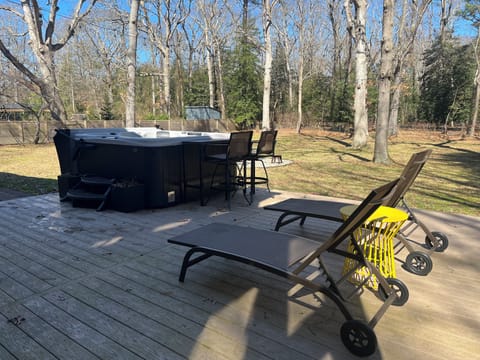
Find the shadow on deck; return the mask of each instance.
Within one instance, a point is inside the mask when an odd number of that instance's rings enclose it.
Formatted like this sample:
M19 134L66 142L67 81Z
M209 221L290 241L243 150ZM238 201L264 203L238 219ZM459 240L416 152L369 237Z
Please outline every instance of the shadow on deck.
M247 206L240 195L235 196L231 212L225 210L222 199L215 199L206 207L191 203L166 209L148 210L128 214L111 211L97 212L90 209L72 208L69 203L59 203L57 194L21 198L0 202L0 359L201 359L346 359L354 357L342 346L339 333L343 318L338 309L320 296L310 294L294 299L287 297L288 281L251 267L223 259L213 258L199 264L189 272L185 284L178 283L178 274L185 249L165 242L171 237L215 221L272 230L279 214L261 209L268 204L304 194L270 193L259 188L254 205ZM404 307L391 307L375 329L380 347L371 359L472 359L478 356L480 325L479 301L480 285L478 265L480 218L419 211L419 216L433 230L444 232L450 237L450 245L446 252L433 255L433 270L426 278L407 273L397 262L397 275L409 287L410 299ZM308 220L302 228L295 222L281 230L311 237L334 230L337 224L318 220ZM355 304L359 316L367 315L377 308L379 300L366 291ZM415 241L423 243L422 234Z

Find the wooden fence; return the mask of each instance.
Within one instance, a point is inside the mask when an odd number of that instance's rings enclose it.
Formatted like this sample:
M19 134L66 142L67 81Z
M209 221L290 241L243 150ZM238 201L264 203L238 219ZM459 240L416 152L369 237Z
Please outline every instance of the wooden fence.
M38 143L44 143L51 142L55 134L56 122L46 120L39 123L35 121L23 121L0 121L0 145L15 144L26 144L33 143L37 133L37 128L39 136ZM225 124L219 120L195 120L176 119L172 120L146 120L137 122L135 126L148 127L156 126L163 129L170 130L201 131L208 132L223 132L235 130L233 124ZM81 120L69 121L65 124L67 128L121 128L125 126L124 120L89 120L83 119Z

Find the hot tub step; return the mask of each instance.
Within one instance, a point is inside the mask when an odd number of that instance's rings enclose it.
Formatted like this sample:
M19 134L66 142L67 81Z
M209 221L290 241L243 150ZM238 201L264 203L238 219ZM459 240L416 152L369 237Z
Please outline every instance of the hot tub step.
M74 206L77 205L83 207L83 205L88 204L92 205L97 208L97 211L101 211L104 208L110 192L111 188L110 187L102 193L89 191L85 189L81 188L72 189L68 191L66 196L70 201L71 199Z
M87 200L104 200L105 198L105 194L103 193L98 193L90 192L84 189L79 188L77 189L68 190L67 195L70 199Z
M92 185L102 185L107 186L112 185L115 181L115 179L101 177L95 176L82 176L81 178L81 182L85 184Z

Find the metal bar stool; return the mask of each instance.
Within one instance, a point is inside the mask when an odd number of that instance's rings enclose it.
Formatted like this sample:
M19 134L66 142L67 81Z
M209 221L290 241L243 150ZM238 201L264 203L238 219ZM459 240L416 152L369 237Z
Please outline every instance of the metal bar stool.
M225 191L225 195L229 210L231 207L231 193L236 191L238 187L242 187L244 196L248 203L250 203L246 196L246 187L245 172L239 164L243 164L245 160L249 155L251 151L251 147L253 131L246 131L242 132L231 132L228 144L208 144L206 147L206 154L205 161L215 164L215 168L211 180L210 190L217 189ZM222 181L218 184L218 179L216 179L217 173L219 167L225 168Z
M276 138L278 131L276 130L269 130L265 131L262 131L260 138L258 141L256 149L251 151L250 155L245 159L250 162L251 168L250 173L250 177L246 177L247 184L251 186L251 193L254 194L255 192L255 185L260 184L266 184L268 191L270 191L268 173L263 159L269 157L274 158L275 154L275 150ZM265 176L256 176L255 169L255 161L261 161Z

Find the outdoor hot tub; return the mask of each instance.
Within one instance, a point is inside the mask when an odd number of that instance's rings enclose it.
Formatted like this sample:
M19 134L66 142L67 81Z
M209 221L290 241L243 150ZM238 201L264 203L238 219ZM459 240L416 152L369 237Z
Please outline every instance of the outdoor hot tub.
M202 159L201 154L204 144L215 142L228 142L229 133L218 133L183 131L168 131L155 128L140 127L135 128L77 129L65 129L57 130L54 140L60 165L59 188L60 197L65 198L67 193L78 184L78 179L83 177L112 179L116 184L127 183L140 184L143 188L143 208L156 208L170 206L175 204L200 198L204 184L209 183L212 170L208 165L202 167ZM186 184L200 184L197 189Z

